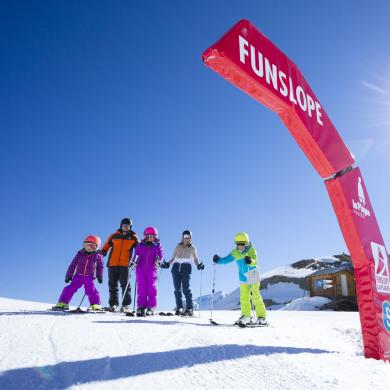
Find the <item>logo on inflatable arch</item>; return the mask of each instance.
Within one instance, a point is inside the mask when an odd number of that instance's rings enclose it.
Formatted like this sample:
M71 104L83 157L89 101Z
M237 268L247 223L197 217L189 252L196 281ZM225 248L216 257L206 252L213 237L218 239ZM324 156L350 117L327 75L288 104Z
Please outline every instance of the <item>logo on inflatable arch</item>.
M386 301L384 301L382 307L383 311L382 312L382 317L384 325L386 330L390 333L390 302Z
M366 205L366 198L362 183L362 180L360 176L358 177L357 190L358 200L352 199L353 212L357 215L362 218L370 217L371 215L370 211L365 207Z
M390 294L390 280L389 265L388 256L386 250L384 246L373 242L371 242L371 247L375 264L375 271L376 287L378 292Z

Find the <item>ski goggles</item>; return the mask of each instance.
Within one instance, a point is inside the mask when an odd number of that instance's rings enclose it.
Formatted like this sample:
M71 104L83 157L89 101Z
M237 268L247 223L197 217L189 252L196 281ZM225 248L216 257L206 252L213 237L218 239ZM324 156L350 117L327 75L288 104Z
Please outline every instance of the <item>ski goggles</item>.
M248 244L245 242L235 242L236 246L245 246Z
M187 239L191 239L191 236L186 234L182 236L184 237L182 238Z
M84 246L93 246L95 249L97 246L97 244L93 242L86 241L82 244L84 244Z
M145 235L145 238L148 239L155 239L156 237L156 235Z

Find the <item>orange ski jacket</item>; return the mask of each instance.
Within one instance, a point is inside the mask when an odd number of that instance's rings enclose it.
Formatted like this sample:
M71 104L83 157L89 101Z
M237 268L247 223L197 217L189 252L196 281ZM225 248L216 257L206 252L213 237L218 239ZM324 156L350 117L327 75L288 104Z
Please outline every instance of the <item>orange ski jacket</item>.
M110 235L103 247L102 246L101 252L103 256L106 256L109 250L111 249L108 261L106 266L123 266L128 267L134 248L138 244L139 240L135 232L131 231L124 235L121 230L118 230L111 235Z

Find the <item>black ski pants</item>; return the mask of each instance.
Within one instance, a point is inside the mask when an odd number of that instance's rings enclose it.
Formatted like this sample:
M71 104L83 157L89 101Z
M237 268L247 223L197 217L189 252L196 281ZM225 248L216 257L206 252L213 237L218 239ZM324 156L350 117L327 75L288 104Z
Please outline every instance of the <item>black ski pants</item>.
M130 277L129 267L119 266L108 266L109 286L109 295L110 293L109 301L109 305L112 306L122 304L122 298L123 296L123 305L127 306L131 304L131 292L130 283L127 288L126 287ZM122 292L122 296L118 301L118 294L119 290L118 285L118 281L121 286Z
M182 293L184 294L186 301L186 309L193 309L192 293L190 289L191 264L187 263L179 264L175 263L172 268L172 273L174 288L174 292L176 303L176 309L183 308Z

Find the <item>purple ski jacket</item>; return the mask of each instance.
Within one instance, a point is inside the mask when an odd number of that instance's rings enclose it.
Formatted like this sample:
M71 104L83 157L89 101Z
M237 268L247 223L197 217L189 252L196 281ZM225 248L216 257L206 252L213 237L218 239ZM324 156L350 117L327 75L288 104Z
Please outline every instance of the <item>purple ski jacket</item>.
M137 269L156 269L162 260L163 256L163 250L159 239L157 239L153 242L149 243L144 240L142 240L140 244L137 245L135 252L134 259L137 263Z
M96 272L96 277L102 279L103 277L103 257L100 253L96 252L89 253L84 250L80 250L76 255L72 261L68 269L66 274L66 278L72 278L76 274L90 276L95 277Z

